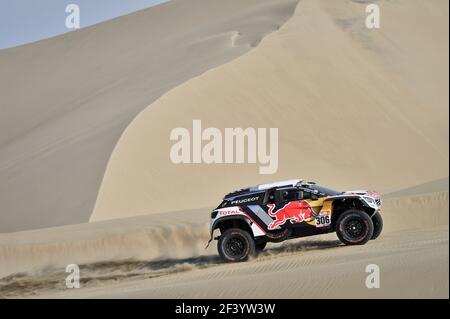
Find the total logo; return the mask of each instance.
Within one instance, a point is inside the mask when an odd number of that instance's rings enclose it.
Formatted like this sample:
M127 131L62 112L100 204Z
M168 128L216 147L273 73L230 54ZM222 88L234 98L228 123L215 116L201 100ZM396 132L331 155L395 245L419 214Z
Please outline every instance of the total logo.
M240 209L238 208L231 208L233 209L228 209L219 211L218 215L220 216L224 216L240 214L242 213Z

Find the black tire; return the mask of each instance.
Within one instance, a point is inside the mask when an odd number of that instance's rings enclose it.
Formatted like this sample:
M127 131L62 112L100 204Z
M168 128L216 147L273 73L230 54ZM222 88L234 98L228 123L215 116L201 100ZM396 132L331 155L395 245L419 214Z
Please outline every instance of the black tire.
M232 228L225 231L220 237L218 244L218 250L219 254L225 261L232 262L239 262L248 260L249 257L255 255L255 242L252 236L246 231L242 229L238 228Z
M255 246L256 251L259 252L263 251L267 244L267 242L259 242L261 243L256 243Z
M340 241L346 245L362 245L368 242L372 238L374 230L374 226L372 220L369 215L365 212L360 210L355 209L351 209L342 213L339 217L336 224L336 232L338 237Z
M383 227L383 221L380 213L378 212L372 217L372 221L374 226L374 229L373 234L371 238L373 240L377 238L378 238L382 231Z

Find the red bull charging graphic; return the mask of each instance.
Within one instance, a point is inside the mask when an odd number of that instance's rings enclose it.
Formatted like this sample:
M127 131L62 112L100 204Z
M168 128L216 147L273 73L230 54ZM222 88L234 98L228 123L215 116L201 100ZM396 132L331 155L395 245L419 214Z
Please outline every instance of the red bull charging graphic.
M274 221L268 225L268 229L272 230L284 224L289 221L293 224L298 223L312 219L314 213L310 204L305 200L300 200L296 201L293 201L286 204L281 208L274 211L276 204L268 204L269 209L268 212L269 216L275 217Z

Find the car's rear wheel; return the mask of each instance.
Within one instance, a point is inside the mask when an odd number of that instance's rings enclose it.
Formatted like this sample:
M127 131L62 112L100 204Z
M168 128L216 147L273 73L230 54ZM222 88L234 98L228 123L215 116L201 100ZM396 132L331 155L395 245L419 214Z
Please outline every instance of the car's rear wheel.
M255 242L251 235L246 231L242 229L238 228L232 228L227 230L220 236L218 244L218 250L219 254L225 261L234 262L238 262L247 260L251 256L255 255Z
M362 245L368 242L372 238L374 230L374 226L372 220L369 215L365 212L361 210L354 209L350 209L341 214L338 219L336 225L336 232L338 237L340 241L347 245Z
M373 234L371 238L373 240L377 238L378 238L382 231L383 227L383 221L380 213L378 212L372 217L372 221L374 226L374 229Z

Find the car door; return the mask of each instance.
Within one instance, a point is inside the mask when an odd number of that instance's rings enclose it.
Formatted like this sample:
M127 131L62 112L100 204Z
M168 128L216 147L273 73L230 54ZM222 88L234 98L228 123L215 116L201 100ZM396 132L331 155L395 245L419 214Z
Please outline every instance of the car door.
M269 225L268 229L271 230L279 228L299 227L302 222L310 220L314 218L314 213L308 201L303 200L303 192L297 189L280 189L275 191L269 196L268 209L268 215L271 217L272 221Z
M314 226L319 229L320 228L328 228L331 223L331 217L330 213L331 211L330 206L331 201L326 201L327 197L313 190L310 191L305 189L304 194L304 198L310 205L314 212L314 219L307 221L308 224Z
M308 190L304 190L306 191L303 191L303 199L305 200L309 203L315 214L318 214L321 210L322 209L325 197L321 196L320 196L317 194Z

